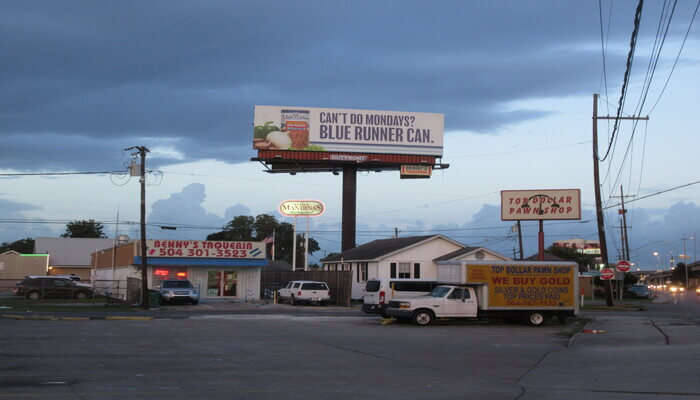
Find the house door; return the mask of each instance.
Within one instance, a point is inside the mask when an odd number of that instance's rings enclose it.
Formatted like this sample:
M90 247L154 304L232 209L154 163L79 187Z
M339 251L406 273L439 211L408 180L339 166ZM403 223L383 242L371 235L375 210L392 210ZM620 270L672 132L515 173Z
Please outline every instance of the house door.
M207 288L207 297L237 297L237 271L208 271Z

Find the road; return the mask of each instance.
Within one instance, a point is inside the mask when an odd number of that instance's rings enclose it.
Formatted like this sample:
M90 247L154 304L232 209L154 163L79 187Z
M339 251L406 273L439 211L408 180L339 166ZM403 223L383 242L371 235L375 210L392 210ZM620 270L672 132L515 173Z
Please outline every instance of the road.
M650 314L639 312L619 314L601 312L587 314L594 319L587 327L605 330L604 334L578 334L572 341L561 335L562 327L553 323L537 329L527 326L477 322L443 323L425 328L400 324L382 325L379 319L348 316L259 314L202 314L183 319L156 319L149 321L48 321L0 319L0 399L282 399L467 399L671 399L700 398L700 384L695 374L700 356L700 332L696 321L676 316L679 305L666 303Z

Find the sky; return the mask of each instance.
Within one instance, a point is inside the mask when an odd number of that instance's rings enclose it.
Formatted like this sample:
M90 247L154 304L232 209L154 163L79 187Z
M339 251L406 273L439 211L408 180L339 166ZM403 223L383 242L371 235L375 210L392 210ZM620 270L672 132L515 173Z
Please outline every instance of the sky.
M102 221L109 237L121 232L137 238L140 199L138 178L123 174L132 159L131 146L148 146L147 209L148 237L202 239L238 215L273 214L290 223L276 211L281 200L297 198L321 199L328 211L309 222L311 234L322 246L313 259L341 249L342 176L323 174L266 174L251 145L254 105L275 105L441 113L445 121L443 162L451 165L426 180L400 180L398 172L357 174L357 244L384 237L440 233L471 246L483 246L511 257L516 246L511 222L500 220L500 190L581 188L583 220L544 222L545 242L572 238L597 239L592 162L593 93L600 93L598 115L616 115L624 77L637 2L631 1L381 1L148 1L97 2L69 1L6 2L0 15L0 139L0 242L62 234L67 221L83 219ZM697 102L700 85L700 28L691 22L698 2L682 0L663 10L664 1L644 3L622 115L650 116L648 122L621 121L610 156L600 163L610 262L617 260L620 247L617 203L621 184L625 190L632 262L643 269L668 268L671 257L696 257L695 233L700 231L699 184L653 195L661 191L700 180L692 162L700 141ZM537 222L523 222L526 257L537 252ZM606 153L613 128L612 120L598 120L599 152ZM50 172L111 172L115 173L49 176ZM176 231L159 229L160 225L178 225ZM300 231L308 221L299 220Z

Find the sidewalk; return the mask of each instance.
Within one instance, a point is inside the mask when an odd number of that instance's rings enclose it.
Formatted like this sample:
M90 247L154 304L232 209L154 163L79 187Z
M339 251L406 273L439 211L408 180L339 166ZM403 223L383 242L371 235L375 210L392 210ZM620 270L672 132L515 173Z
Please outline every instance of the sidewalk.
M627 315L607 315L597 312L593 320L585 326L584 331L576 335L567 349L549 354L528 374L520 381L526 393L521 399L588 399L593 398L618 399L629 399L696 398L700 396L700 379L696 376L700 358L700 327L694 323L673 318L659 318L651 319L642 315L631 313ZM594 331L599 333L584 333Z

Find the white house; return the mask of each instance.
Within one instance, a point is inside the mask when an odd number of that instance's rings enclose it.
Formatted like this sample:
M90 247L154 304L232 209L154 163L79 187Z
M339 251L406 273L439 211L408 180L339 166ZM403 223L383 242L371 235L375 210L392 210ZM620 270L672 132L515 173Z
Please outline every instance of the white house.
M455 260L509 260L509 258L487 249L480 247L466 247L460 243L442 235L417 236L375 240L338 254L332 255L321 260L323 270L331 271L342 270L352 272L352 299L362 299L367 279L437 280L437 266L436 261Z

